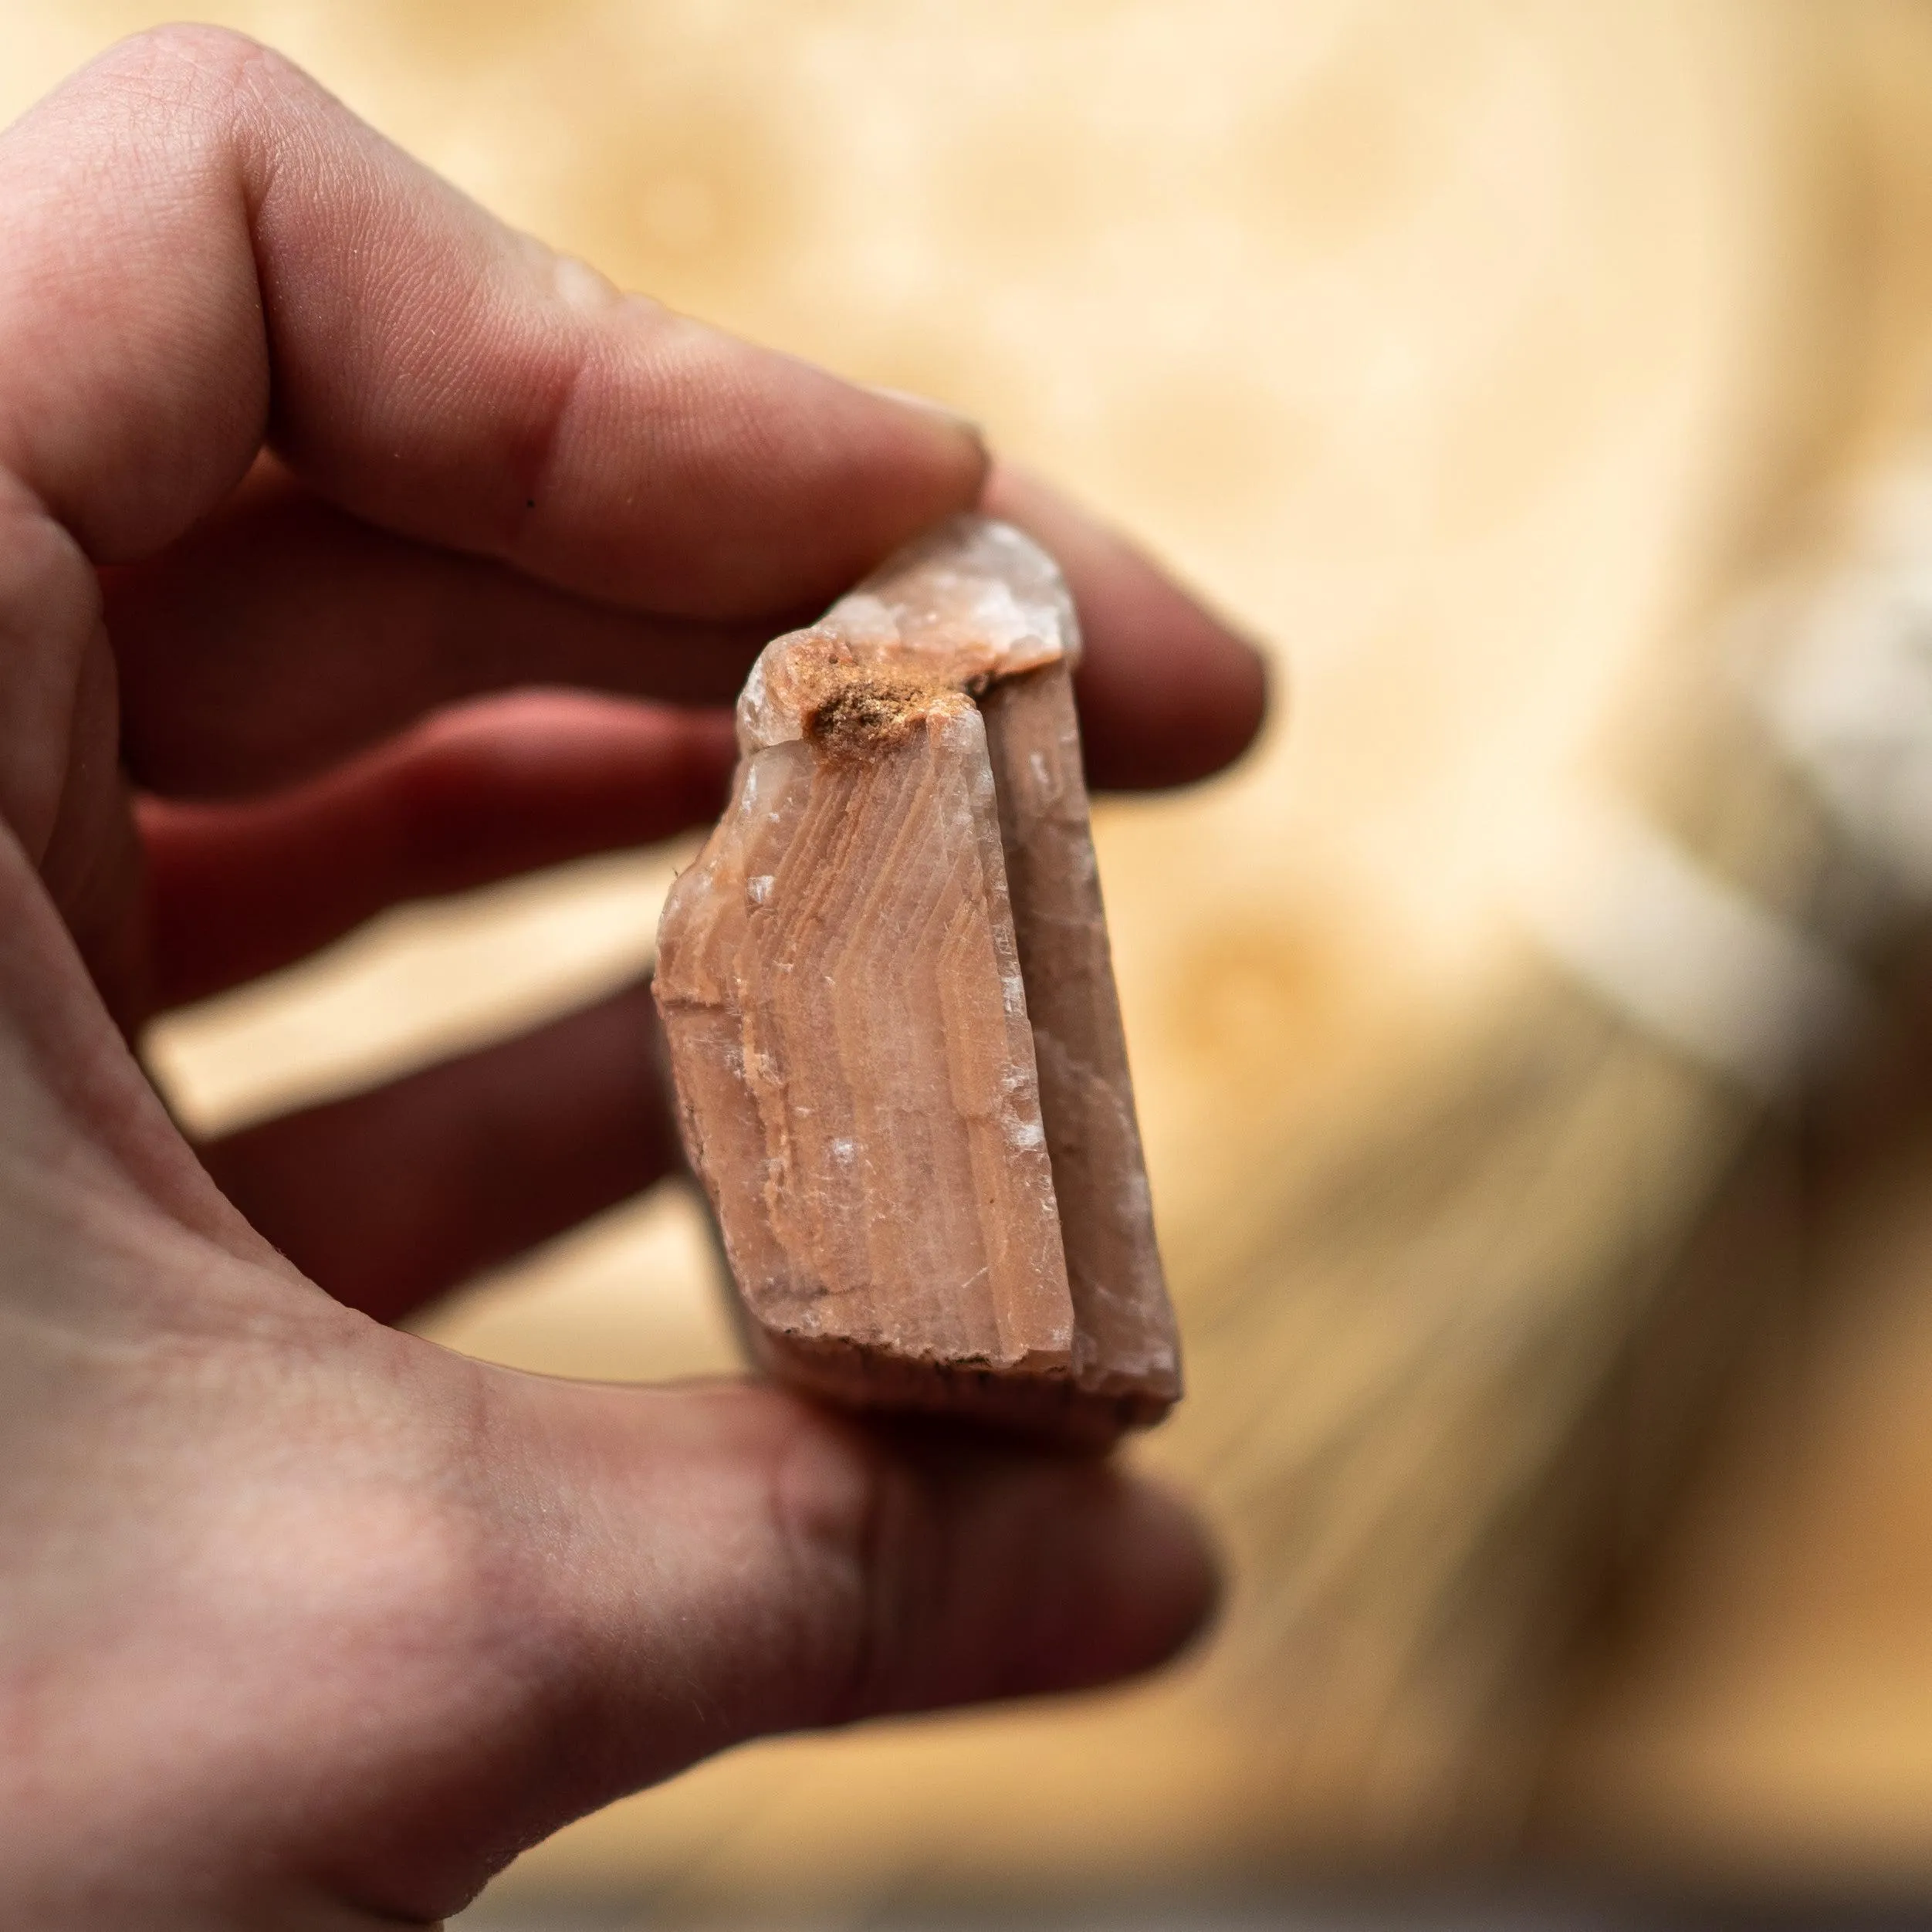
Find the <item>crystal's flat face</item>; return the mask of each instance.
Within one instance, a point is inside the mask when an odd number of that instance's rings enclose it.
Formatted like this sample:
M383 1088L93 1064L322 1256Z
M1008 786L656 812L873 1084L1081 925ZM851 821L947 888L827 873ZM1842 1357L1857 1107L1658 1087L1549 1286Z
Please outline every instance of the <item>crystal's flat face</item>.
M1079 647L1072 606L1052 560L1017 530L978 516L951 519L895 557L813 626L775 641L760 657L738 707L740 763L731 806L665 906L655 988L668 1034L687 1153L712 1203L755 1348L774 1371L832 1398L863 1406L946 1410L1092 1442L1158 1418L1179 1395L1178 1352L1155 1244L1093 854L1069 674Z

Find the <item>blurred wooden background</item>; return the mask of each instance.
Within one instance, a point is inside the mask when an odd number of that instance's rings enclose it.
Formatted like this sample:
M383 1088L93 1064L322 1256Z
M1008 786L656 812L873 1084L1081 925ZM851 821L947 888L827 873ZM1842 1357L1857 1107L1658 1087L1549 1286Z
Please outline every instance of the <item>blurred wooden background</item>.
M1145 1453L1205 1492L1238 1566L1227 1629L1200 1660L1155 1686L1069 1705L756 1747L587 1822L522 1861L504 1890L629 1889L672 1908L832 1912L883 1897L1153 1883L1169 1887L1522 1850L1707 1880L1932 1879L1932 1220L1924 1134L1895 1135L1812 1243L1805 1292L1726 1328L1721 1425L1609 1631L1514 1700L1494 1694L1550 1610L1531 1592L1497 1622L1475 1691L1417 1657L1447 1586L1421 1580L1439 1544L1480 1582L1487 1543L1455 1538L1501 1432L1569 1429L1572 1386L1484 1342L1443 1421L1385 1371L1432 1345L1431 1271L1506 1276L1528 1240L1565 1251L1551 1333L1588 1325L1605 1227L1671 1210L1688 1227L1743 1132L1733 1109L1656 1057L1577 1077L1624 1135L1674 1150L1605 1206L1518 1186L1498 1152L1486 1222L1402 1251L1421 1286L1358 1298L1361 1253L1440 1216L1377 1190L1336 1222L1322 1190L1409 1129L1480 1143L1501 1116L1458 1113L1472 1061L1568 1064L1601 1027L1525 956L1517 886L1580 776L1627 788L1656 764L1716 614L1918 418L1932 343L1932 11L1907 0L1302 0L888 5L888 0L235 0L205 11L279 46L377 125L505 216L670 303L865 379L934 394L1131 528L1277 652L1291 702L1240 773L1189 796L1108 806L1101 854L1161 1223L1193 1350L1190 1402ZM584 1000L641 970L675 853L653 852L391 917L316 963L157 1027L149 1057L185 1118L214 1127L357 1086ZM448 1344L559 1373L649 1377L729 1365L706 1252L688 1203L661 1193L468 1292L428 1325ZM11 114L111 39L166 15L139 0L11 0L0 20L0 107ZM1308 1472L1338 1443L1372 1536L1309 1538ZM1449 1622L1480 1621L1488 1596L1457 1580Z

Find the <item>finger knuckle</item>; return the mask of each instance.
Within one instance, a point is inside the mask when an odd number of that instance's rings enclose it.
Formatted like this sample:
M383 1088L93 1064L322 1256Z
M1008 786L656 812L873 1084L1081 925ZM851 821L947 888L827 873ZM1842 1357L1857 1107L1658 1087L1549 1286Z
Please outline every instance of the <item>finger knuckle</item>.
M860 1429L806 1415L783 1438L769 1466L767 1507L779 1547L785 1552L792 1602L807 1609L800 1681L818 1687L808 1721L834 1724L905 1707L919 1700L922 1658L918 1637L943 1592L946 1563L942 1520L919 1470Z

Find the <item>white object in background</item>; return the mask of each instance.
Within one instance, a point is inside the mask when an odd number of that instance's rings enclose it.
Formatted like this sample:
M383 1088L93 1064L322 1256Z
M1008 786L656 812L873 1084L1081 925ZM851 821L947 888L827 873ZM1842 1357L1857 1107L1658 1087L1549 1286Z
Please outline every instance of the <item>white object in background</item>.
M1578 792L1556 816L1540 862L1526 868L1511 896L1515 919L1544 951L1629 1021L1768 1103L1789 1094L1806 1069L1849 1040L1862 1023L1869 1001L1855 974L1822 946L1708 871L1627 806Z

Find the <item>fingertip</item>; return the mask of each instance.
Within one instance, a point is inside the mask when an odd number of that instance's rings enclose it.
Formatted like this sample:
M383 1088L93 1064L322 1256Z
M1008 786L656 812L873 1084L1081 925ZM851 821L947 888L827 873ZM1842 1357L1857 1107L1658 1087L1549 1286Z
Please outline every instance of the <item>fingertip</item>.
M1088 781L1097 788L1156 789L1194 783L1225 769L1246 753L1259 735L1271 706L1270 661L1254 643L1178 584L1132 543L1095 522L1039 480L1003 464L995 469L982 496L983 507L1025 528L1056 556L1065 573L1078 608L1085 650L1077 678Z
M1071 1515L1054 1540L1054 1558L1064 1595L1052 1604L1052 1625L1028 1646L1014 1690L1026 1693L1074 1690L1131 1678L1164 1665L1191 1646L1211 1624L1220 1599L1220 1565L1205 1526L1192 1507L1167 1487L1115 1467L1102 1470L1108 1491L1084 1511Z
M800 499L811 506L820 566L811 598L824 601L843 593L889 553L942 519L976 504L993 465L982 430L973 421L935 398L887 387L855 384L775 355L773 360L804 370L835 395L827 427L840 454L822 459L834 479L842 467L849 472L836 498L821 496L814 503L810 483L800 486Z
M722 809L723 794L738 757L735 713L729 707L709 706L680 709L675 714L684 757L700 783L716 792L718 808Z
M1091 628L1104 645L1089 652L1076 678L1089 784L1098 790L1160 790L1196 783L1228 769L1245 755L1258 738L1271 707L1271 675L1267 658L1130 552L1087 595Z
M641 836L663 836L664 800L686 797L690 823L716 814L736 757L734 716L729 707L670 705L564 687L532 687L468 702L436 713L403 739L446 783L472 794L492 780L516 780L534 791L540 784L555 794L570 787L600 800L628 794L652 806L652 822Z
M563 438L546 467L546 486L520 521L512 504L510 560L544 579L606 601L691 617L739 618L821 608L919 531L977 500L991 460L975 425L928 399L870 387L645 301L629 300L611 316L580 326L598 340L584 347L578 418L609 428Z
M878 1546L888 1574L945 1581L943 1590L888 1590L902 1626L878 1650L902 1666L895 1680L875 1686L879 1708L898 1709L1073 1691L1129 1679L1160 1666L1186 1648L1209 1625L1220 1596L1220 1565L1205 1525L1185 1499L1115 1458L1100 1460L999 1445L956 1424L905 1423L875 1426L875 1440L911 1474L925 1503L922 1519L900 1515L901 1547ZM925 1561L906 1558L924 1545Z
M982 428L973 419L934 398L887 385L865 384L867 392L902 411L909 410L940 425L955 456L963 455L976 463L976 491L983 488L992 463Z

